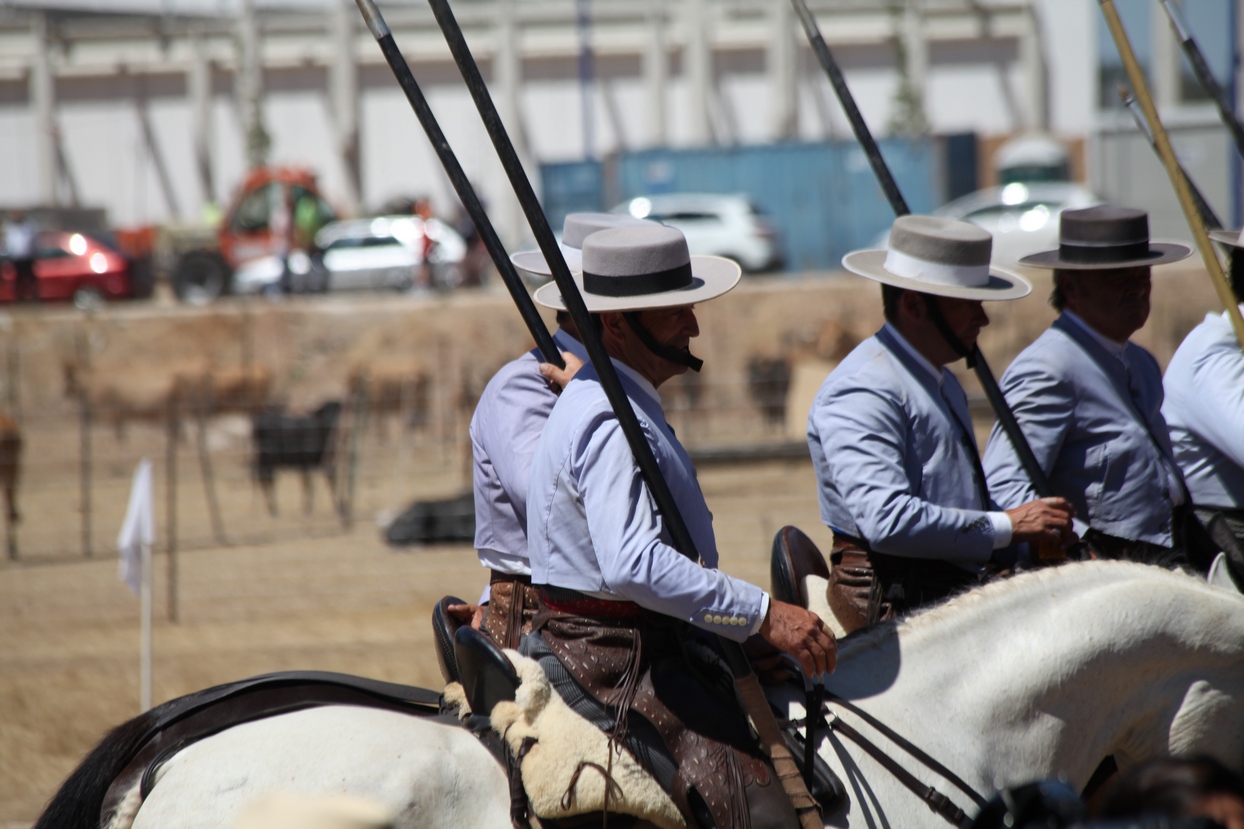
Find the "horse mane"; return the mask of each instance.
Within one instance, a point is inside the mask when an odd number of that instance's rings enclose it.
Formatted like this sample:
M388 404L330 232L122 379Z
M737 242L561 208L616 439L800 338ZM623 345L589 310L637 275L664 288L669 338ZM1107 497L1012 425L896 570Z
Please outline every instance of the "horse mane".
M1210 595L1220 595L1222 591L1207 584L1203 579L1182 571L1122 560L1098 560L1070 563L1023 572L1008 578L995 580L978 588L965 590L938 603L860 631L843 640L839 655L872 649L892 640L899 631L905 634L921 633L936 627L951 617L961 616L963 610L978 609L1003 603L1015 595L1047 588L1053 584L1063 584L1073 587L1098 585L1103 579L1120 582L1142 579L1165 581L1171 585L1208 591Z
M209 695L217 689L209 688L165 702L114 728L100 742L69 776L49 802L32 829L98 829L102 824L102 806L109 787L157 731L158 725L177 709L184 709L196 699Z
M104 797L109 787L147 741L150 737L150 729L159 716L159 706L111 730L70 775L48 803L33 829L95 829L102 825L101 812Z

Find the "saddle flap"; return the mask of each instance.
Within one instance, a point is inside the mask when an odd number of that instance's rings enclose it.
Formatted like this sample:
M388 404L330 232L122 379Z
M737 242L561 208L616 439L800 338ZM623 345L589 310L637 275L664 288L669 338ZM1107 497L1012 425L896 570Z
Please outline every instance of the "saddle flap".
M454 635L454 647L459 675L473 714L488 716L498 702L513 701L520 681L513 665L500 648L484 635L468 626L461 626Z
M796 527L788 525L780 529L774 539L771 557L771 596L777 600L808 608L808 599L804 586L804 579L811 574L829 579L830 571L824 556L809 537Z
M455 633L463 624L448 613L448 605L467 604L462 600L453 596L444 596L435 606L432 613L432 623L437 661L444 680L448 684L461 681L455 651Z

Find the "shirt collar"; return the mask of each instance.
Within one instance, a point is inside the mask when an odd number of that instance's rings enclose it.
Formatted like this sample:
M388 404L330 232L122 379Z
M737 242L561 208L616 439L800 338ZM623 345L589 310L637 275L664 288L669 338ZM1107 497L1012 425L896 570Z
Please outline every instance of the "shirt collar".
M635 370L629 366L616 359L610 359L614 366L618 371L624 374L636 384L643 392L654 400L659 406L662 405L661 397L655 387L645 378Z
M906 340L896 327L887 321L883 327L908 354L912 357L914 361L928 372L940 386L943 380L943 372L935 366Z
M1061 314L1078 326L1093 338L1110 354L1121 360L1127 343L1119 343L1103 335L1098 332L1072 311L1064 309Z
M572 336L561 327L553 335L554 341L559 351L565 351L573 354L585 363L589 363L590 361L586 348L581 342Z

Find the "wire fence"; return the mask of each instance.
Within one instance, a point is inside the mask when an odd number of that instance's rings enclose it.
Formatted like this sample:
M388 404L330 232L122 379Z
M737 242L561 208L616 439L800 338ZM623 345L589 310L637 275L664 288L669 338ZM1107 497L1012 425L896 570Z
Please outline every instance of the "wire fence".
M113 555L135 467L143 457L153 462L158 550L177 550L315 536L349 530L355 522L385 521L413 501L446 497L470 490L471 460L468 424L476 401L417 377L396 395L373 397L358 393L344 397L337 421L314 435L297 428L304 420L277 422L295 432L277 434L270 503L256 473L263 462L257 431L266 414L171 404L164 419L139 419L83 397L43 410L23 410L20 427L23 445L17 481L16 559L29 562ZM783 410L771 401L784 398L789 378L780 372L773 377L678 381L663 389L668 417L690 450L723 445L775 444L787 440Z

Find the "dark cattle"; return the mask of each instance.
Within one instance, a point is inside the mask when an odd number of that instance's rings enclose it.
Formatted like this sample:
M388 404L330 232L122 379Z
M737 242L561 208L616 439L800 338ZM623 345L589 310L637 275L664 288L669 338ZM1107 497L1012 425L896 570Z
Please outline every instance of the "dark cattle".
M338 401L326 402L308 416L298 416L269 412L256 415L252 419L255 456L255 475L264 491L270 513L277 514L274 490L275 470L282 467L299 469L303 477L304 499L304 511L310 514L312 507L312 470L322 468L327 476L331 494L336 492L334 458L333 459L336 430L342 407Z
M16 491L18 483L22 446L22 438L20 430L16 422L0 414L0 487L3 491L7 506L6 521L7 546L10 558L17 559L17 550L15 526L19 519L16 503Z
M747 362L747 376L748 386L752 399L764 416L766 423L771 427L779 427L785 420L787 392L789 388L791 372L790 364L785 358L753 357Z

